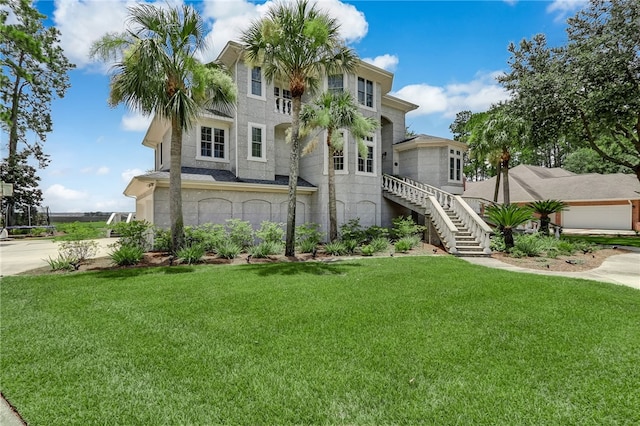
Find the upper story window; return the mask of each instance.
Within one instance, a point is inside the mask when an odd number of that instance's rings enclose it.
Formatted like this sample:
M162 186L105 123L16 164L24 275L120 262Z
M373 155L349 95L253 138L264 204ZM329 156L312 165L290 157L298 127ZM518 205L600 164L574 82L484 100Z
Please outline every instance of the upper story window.
M361 77L358 77L358 81L357 90L358 101L361 105L372 108L374 107L374 85L372 81L365 79Z
M163 164L163 144L162 142L158 145L157 149L158 157L158 168L160 168Z
M264 161L266 158L266 147L265 143L266 139L266 126L258 124L249 123L248 128L249 145L248 150L249 153L248 158L251 160L257 160Z
M459 150L449 148L449 181L462 182L462 152Z
M372 136L365 138L364 142L366 146L367 150L367 154L365 159L359 152L358 157L358 172L365 173L374 173L374 140Z
M344 89L344 81L343 74L337 74L335 75L329 75L327 78L327 83L328 91L334 93L338 93L343 91Z
M249 88L249 93L252 97L256 97L264 99L263 80L262 71L261 67L252 67L249 72L250 73Z
M226 158L227 144L225 139L226 135L225 129L217 128L206 126L200 126L200 146L198 158L203 159L208 159L225 160Z
M345 155L344 144L345 146L344 140L345 136L343 132L339 133L343 141L341 149L334 149L333 158L333 167L336 172L346 172L345 161Z

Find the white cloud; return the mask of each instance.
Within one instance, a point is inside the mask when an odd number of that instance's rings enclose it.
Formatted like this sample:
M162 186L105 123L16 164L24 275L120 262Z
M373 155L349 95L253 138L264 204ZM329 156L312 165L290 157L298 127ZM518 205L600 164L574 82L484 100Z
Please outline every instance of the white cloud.
M128 169L121 173L121 177L124 182L128 183L133 177L138 176L144 174L144 171L140 169L136 168L132 169Z
M61 44L68 58L80 68L90 65L92 61L89 57L90 48L93 42L109 32L122 32L128 15L127 7L137 3L132 0L112 0L108 1L86 0L55 0L55 8L53 19L61 33ZM208 48L201 59L206 61L214 59L229 40L238 40L243 30L247 29L252 21L265 15L271 5L276 3L272 0L259 5L246 0L213 0L202 3L202 17L211 28L207 36ZM341 23L340 34L348 43L357 42L367 34L368 26L364 14L356 9L353 5L343 3L338 0L321 0L317 2L319 9L326 11ZM172 0L170 6L182 4L181 0ZM167 2L157 0L155 4L165 7ZM102 71L108 71L103 66Z
M109 173L110 171L109 167L103 166L102 166L98 168L96 172L97 175L105 175Z
M43 192L44 197L48 203L59 201L69 201L80 200L85 198L89 195L84 192L71 189L67 188L62 185L58 184L53 184Z
M444 118L454 118L457 112L464 110L470 110L475 112L488 110L491 105L509 98L509 94L494 80L498 72L484 74L480 74L473 80L467 83L450 84L443 87L435 86L424 83L405 86L394 93L394 95L418 105L418 109L409 113L410 116L420 116L437 114Z
M147 130L152 120L153 116L148 116L138 113L128 113L122 117L121 124L122 128L127 131L131 131L140 132Z
M588 2L588 0L555 0L550 4L548 5L546 9L548 13L557 13L555 21L559 21L562 20L568 15L578 10L585 6Z
M517 4L518 0L502 0L506 3L510 5L514 5Z
M383 54L385 55L378 56L374 58L363 58L362 60L373 65L391 72L395 71L398 64L399 60L397 56L388 54Z
M91 167L85 167L81 169L80 168L80 173L83 174L89 174L93 172L93 168Z

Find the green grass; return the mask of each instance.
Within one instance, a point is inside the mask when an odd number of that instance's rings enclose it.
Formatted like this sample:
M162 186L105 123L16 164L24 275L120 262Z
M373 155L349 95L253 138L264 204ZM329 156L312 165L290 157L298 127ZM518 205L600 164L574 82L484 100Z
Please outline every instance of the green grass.
M640 247L640 236L590 236L568 235L563 235L561 239L566 239L572 241L580 241L580 240L596 244L609 246L607 245L627 246Z
M1 390L31 425L76 424L430 424L640 424L640 366L640 292L630 288L568 278L512 273L484 268L451 257L394 257L332 263L302 263L138 269L35 277L7 277L1 282Z

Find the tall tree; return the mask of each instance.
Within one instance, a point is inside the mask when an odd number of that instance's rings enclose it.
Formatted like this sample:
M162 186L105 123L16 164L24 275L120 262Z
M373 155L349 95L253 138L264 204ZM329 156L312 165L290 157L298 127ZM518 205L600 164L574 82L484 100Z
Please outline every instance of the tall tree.
M249 63L262 66L266 81L280 80L289 84L293 107L292 112L290 166L288 193L288 206L285 255L292 257L295 253L295 238L297 187L299 172L300 142L300 117L302 97L306 92L314 92L318 87L322 76L352 71L356 63L356 55L352 50L346 47L338 32L339 28L337 21L304 0L298 0L294 3L280 2L270 7L266 17L254 22L241 38L245 48L245 56Z
M323 93L310 104L305 105L302 109L300 119L305 133L316 128L326 130L328 188L329 200L329 240L333 242L338 236L334 158L336 151L345 149L344 144L344 135L339 131L342 129L347 130L355 140L361 157L367 158L367 148L364 142L364 138L372 134L379 124L373 117L366 117L360 112L359 107L351 94L343 91L338 93L330 92Z
M191 6L185 5L180 8L167 9L148 4L139 4L129 8L128 31L120 34L107 34L92 45L92 55L105 61L115 61L111 78L110 96L109 103L113 106L123 103L132 109L147 114L155 114L171 123L170 164L170 216L173 253L184 245L184 225L182 209L181 172L182 140L183 132L190 129L203 108L229 108L236 99L235 86L230 76L215 64L203 64L197 59L205 42L202 19Z
M593 149L605 160L631 169L640 181L640 3L636 0L591 0L587 7L568 20L568 43L564 46L553 48L547 46L545 35L537 35L531 40L524 40L517 46L513 44L509 47L511 71L499 80L514 94L514 103L522 113L532 120L532 129L544 135L552 135L557 138L564 137L568 143Z
M30 176L36 177L35 170L27 165L27 158L32 157L38 161L41 168L48 164L48 159L43 150L43 144L46 140L47 134L52 131L51 104L55 96L62 98L69 87L68 71L75 67L64 55L59 43L60 32L54 27L46 28L42 21L47 17L39 13L28 0L11 0L1 2L9 7L0 12L0 64L2 71L0 81L0 121L3 129L8 135L8 155L3 161L4 170L13 170L9 175L15 176L18 170L23 170L23 177ZM20 182L13 182L18 195L37 190L37 180L26 181L20 178ZM41 193L35 192L23 198L39 204L41 200ZM7 201L8 219L12 220L15 203L11 199ZM14 17L15 23L6 24L9 13ZM27 139L29 133L35 134L34 142L29 143Z

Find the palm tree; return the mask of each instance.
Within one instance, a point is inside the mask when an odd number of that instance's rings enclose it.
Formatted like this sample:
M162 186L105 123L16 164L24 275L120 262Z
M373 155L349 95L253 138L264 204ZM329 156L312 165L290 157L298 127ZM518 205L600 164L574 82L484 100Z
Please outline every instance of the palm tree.
M266 16L252 24L242 37L245 49L245 55L247 62L262 65L266 81L270 83L277 79L288 83L293 105L291 131L291 142L287 221L285 254L290 257L295 254L295 234L296 194L299 171L300 141L300 117L302 97L307 91L313 92L317 89L321 76L353 71L356 63L356 54L345 46L338 33L339 27L337 21L314 6L310 6L308 0L297 0L295 4L279 2L270 8Z
M190 6L168 9L147 4L139 4L129 8L128 30L120 34L107 34L92 45L92 56L106 62L115 61L111 78L109 103L113 106L123 103L133 110L148 114L155 114L171 123L170 165L170 211L172 251L176 251L184 245L184 227L182 210L181 175L182 133L190 129L202 108L221 108L227 110L235 102L236 92L232 79L216 64L203 64L197 59L204 45L203 23L198 13Z
M492 205L487 208L487 214L490 220L497 225L504 238L506 249L508 250L514 247L513 229L522 224L532 219L532 211L527 207L522 207L517 205L507 204L502 204L500 205Z
M348 130L358 145L358 151L364 159L367 155L367 148L362 139L372 134L378 126L378 122L373 117L365 117L360 113L359 108L351 94L343 91L338 93L328 92L323 93L310 104L304 106L301 112L300 120L305 133L315 128L326 130L327 157L328 171L329 213L329 240L334 241L337 237L337 216L335 186L335 172L333 161L336 150L344 149L344 138L338 130L343 129Z
M562 201L556 200L543 200L541 201L535 201L528 204L531 209L540 216L540 233L547 236L549 232L549 227L550 219L549 215L566 209L568 205Z

